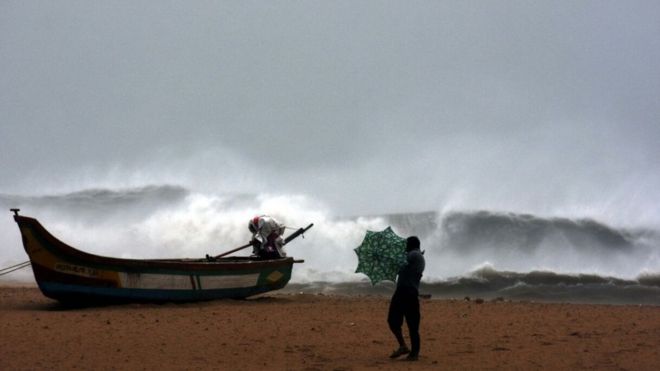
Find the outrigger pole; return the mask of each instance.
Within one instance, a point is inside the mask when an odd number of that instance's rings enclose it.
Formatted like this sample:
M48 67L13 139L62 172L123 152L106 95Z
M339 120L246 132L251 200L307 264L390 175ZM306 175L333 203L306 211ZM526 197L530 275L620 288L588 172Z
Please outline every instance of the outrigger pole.
M300 228L293 233L287 237L286 237L284 241L284 245L288 244L291 241L301 235L308 230L314 226L313 222L306 227L304 228Z

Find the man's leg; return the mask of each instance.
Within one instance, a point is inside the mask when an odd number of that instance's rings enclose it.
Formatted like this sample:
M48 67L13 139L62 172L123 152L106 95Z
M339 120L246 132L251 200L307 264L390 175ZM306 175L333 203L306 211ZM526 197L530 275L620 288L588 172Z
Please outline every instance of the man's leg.
M407 298L408 302L406 308L405 317L406 321L409 331L411 343L411 352L408 358L411 359L416 359L420 351L420 341L419 328L421 316L420 315L419 300L416 292L414 296Z
M392 353L391 358L395 358L408 353L409 351L406 345L402 332L402 328L404 315L403 304L402 298L399 292L396 291L392 298L390 304L388 316L388 324L391 331L396 338L400 348Z
M274 259L284 257L287 254L283 254L282 248L283 246L283 240L275 231L268 236L267 241L266 247L268 250L269 258Z

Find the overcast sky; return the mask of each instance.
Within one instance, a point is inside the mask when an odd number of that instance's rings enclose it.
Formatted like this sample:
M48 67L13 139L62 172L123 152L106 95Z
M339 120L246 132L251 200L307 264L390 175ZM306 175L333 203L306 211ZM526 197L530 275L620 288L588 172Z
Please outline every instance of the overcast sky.
M442 208L451 202L485 208L591 207L611 214L607 208L629 206L629 214L659 214L660 182L660 1L581 1L555 1L0 1L0 193L26 194L72 191L88 187L110 187L168 183L221 192L288 192L312 195L343 213L410 211Z

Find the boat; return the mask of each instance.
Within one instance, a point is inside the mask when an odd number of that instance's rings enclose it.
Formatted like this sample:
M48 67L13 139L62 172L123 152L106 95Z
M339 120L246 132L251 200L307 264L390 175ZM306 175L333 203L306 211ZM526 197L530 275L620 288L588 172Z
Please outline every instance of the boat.
M226 257L190 259L128 259L100 256L85 252L69 246L52 235L35 218L18 215L18 209L11 209L21 234L24 248L29 258L38 287L45 296L66 303L110 302L184 302L232 298L240 299L283 288L290 281L293 264L305 262L289 257L265 260L246 257ZM285 239L286 244L312 227L311 223L307 228L301 228Z

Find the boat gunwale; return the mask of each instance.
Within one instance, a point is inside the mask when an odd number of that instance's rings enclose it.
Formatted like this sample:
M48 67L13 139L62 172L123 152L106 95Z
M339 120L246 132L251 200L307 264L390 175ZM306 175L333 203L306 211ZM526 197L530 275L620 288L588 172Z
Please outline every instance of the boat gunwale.
M16 214L14 218L23 234L23 228L29 228L32 232L34 237L39 240L43 248L56 256L72 263L88 266L95 268L129 272L154 272L166 271L171 273L180 272L179 274L215 274L219 271L251 271L258 272L263 269L274 268L282 266L291 266L295 260L291 257L266 260L254 260L247 257L240 257L222 258L217 261L205 261L201 258L198 260L186 258L182 259L130 259L110 257L93 254L75 248L63 242L49 232L37 219Z

